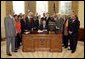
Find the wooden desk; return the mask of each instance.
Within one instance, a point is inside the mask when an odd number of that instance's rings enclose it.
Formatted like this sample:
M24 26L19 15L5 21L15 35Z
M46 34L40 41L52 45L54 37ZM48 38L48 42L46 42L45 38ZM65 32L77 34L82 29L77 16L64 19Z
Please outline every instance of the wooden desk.
M44 51L57 52L61 52L62 50L62 34L61 33L55 34L40 34L36 33L38 34L23 34L23 38L22 41L23 45L21 46L23 46L22 50L24 51L22 52L29 52L40 51Z

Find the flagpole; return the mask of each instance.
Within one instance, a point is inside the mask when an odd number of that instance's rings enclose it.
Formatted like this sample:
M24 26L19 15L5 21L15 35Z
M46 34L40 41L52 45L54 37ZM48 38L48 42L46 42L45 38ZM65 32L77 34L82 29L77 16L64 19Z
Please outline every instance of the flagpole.
M55 14L55 1L54 3L54 7L53 5L54 12Z

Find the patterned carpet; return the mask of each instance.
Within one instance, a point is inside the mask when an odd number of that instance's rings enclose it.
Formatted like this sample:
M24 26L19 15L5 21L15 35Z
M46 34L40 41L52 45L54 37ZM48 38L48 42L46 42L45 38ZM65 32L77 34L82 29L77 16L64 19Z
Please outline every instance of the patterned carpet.
M1 58L84 58L84 42L79 41L78 43L76 52L72 54L70 50L69 52L69 50L62 47L63 51L61 53L57 52L51 52L43 51L29 52L22 52L22 45L20 48L18 51L19 52L14 53L13 51L12 56L7 56L6 53L6 43L7 42L3 41L1 43Z

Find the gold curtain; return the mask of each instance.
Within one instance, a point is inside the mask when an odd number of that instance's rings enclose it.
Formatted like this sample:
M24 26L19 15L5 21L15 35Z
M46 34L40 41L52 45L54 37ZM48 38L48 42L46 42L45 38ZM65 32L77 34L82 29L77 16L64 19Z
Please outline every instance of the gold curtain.
M75 14L78 15L78 1L72 1L72 12L73 10Z
M7 15L11 12L13 11L13 5L12 1L6 1L6 15Z
M28 9L34 13L36 12L36 1L25 1L25 14L27 14L28 10Z

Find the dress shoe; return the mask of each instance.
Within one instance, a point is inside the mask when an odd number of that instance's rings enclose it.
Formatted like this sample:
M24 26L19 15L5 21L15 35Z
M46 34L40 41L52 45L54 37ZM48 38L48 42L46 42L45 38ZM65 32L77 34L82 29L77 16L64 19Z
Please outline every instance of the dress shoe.
M72 49L71 53L75 53L74 49L73 51Z
M16 50L13 52L18 52Z
M66 48L67 48L67 46L63 47Z
M67 49L70 50L72 49Z
M9 53L9 54L6 55L11 56L13 55Z

